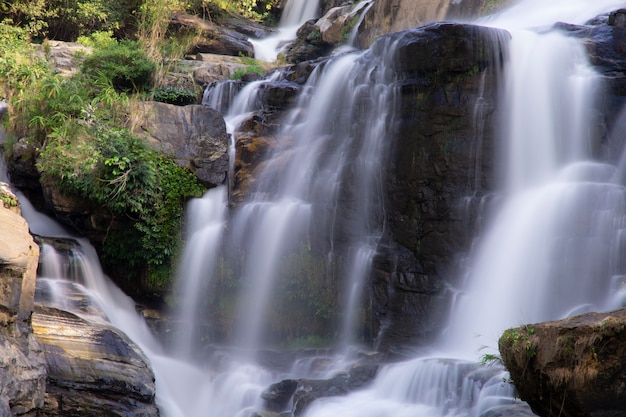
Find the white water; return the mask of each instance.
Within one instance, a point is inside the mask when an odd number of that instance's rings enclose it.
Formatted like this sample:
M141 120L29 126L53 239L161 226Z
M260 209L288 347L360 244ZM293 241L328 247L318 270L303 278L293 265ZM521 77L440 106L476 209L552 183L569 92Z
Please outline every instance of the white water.
M272 62L275 61L283 46L296 38L297 31L302 24L309 20L316 18L319 12L319 0L287 0L276 34L259 40L248 39L253 44L255 52L255 58L264 61Z
M555 35L538 35L523 31L514 33L510 56L520 65L509 65L508 69L524 69L523 62L533 62L537 71L507 72L507 94L510 131L502 132L502 139L508 143L510 172L504 174L508 194L498 215L480 242L446 332L439 343L432 346L433 355L386 367L370 388L343 398L324 399L314 403L306 415L311 417L340 415L366 417L477 416L490 408L516 404L511 386L502 382L501 369L476 367L479 345L494 346L501 331L510 326L555 318L590 309L610 309L622 300L611 295L611 289L622 285L626 271L619 257L626 233L624 188L612 182L617 173L616 167L589 162L585 108L592 100L596 79L581 58L579 45ZM300 235L303 230L287 230L287 220L309 224L311 206L323 200L333 212L340 181L336 167L346 163L343 145L327 141L334 136L327 131L329 108L350 108L357 94L341 95L347 91L356 92L367 87L356 76L358 55L339 59L311 79L314 95L303 94L297 107L307 109L312 118L303 123L294 110L285 134L298 139L292 166L275 181L281 197L271 201L255 201L236 215L231 240L253 242L246 273L270 279L273 265L261 263L272 257L270 249L281 246L274 233L287 241ZM158 348L129 299L105 279L90 248L83 244L81 249L86 256L82 282L99 301L111 321L141 345L151 361L157 377L158 402L165 417L236 416L259 405L259 394L268 384L276 381L277 376L255 364L228 362L219 369L168 357ZM576 2L552 1L547 7L560 13L550 17L545 2L526 1L517 7L531 6L528 26L544 25L573 15L577 22L620 6L614 1ZM361 223L353 231L365 245L353 245L350 271L367 270L369 251L375 247L378 232ZM258 290L255 286L243 303L251 310L246 313L260 320L262 307L254 304ZM260 322L253 329L241 330L241 337L251 347L258 346ZM371 119L382 123L371 130L381 136L386 126L384 120L394 113L371 113ZM310 178L312 159L329 159L318 178ZM378 191L373 186L360 201L366 212L377 211L369 205ZM384 85L390 81L381 73L373 98L389 94ZM222 213L218 207L208 222L221 235ZM519 28L526 12L518 7L514 28ZM357 281L346 285L358 293L363 286ZM489 22L507 27L507 12L502 19ZM350 329L354 312L347 314L345 329ZM357 164L369 165L369 159L356 158ZM536 53L542 57L526 61L525 56ZM381 145L374 143L362 147L369 150ZM368 184L376 184L376 174L372 174ZM223 195L210 203L222 204ZM541 22L533 17L540 8ZM346 291L351 299L359 298L351 291ZM48 232L44 223L40 235ZM592 279L602 276L601 284Z

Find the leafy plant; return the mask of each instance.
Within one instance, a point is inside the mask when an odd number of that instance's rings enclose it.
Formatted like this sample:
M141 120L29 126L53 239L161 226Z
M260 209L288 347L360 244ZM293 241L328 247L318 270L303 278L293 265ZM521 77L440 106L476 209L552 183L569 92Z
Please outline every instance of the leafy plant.
M236 80L240 80L244 75L251 73L264 74L265 72L264 68L260 64L258 61L252 58L242 57L241 60L244 65L247 65L243 68L240 68L235 71L230 79Z
M94 80L103 79L111 83L116 90L138 92L147 90L151 87L154 74L156 69L156 65L147 55L143 50L138 42L132 41L124 40L119 42L97 50L91 55L85 58L81 67L82 72Z
M77 42L78 43L85 46L100 49L108 48L111 47L117 43L117 41L113 36L113 31L109 30L110 31L95 31L88 35L82 35L78 37Z
M175 86L168 86L164 87L159 87L154 90L154 100L157 101L181 106L184 105L193 104L197 102L197 97L196 93L192 90L181 87Z

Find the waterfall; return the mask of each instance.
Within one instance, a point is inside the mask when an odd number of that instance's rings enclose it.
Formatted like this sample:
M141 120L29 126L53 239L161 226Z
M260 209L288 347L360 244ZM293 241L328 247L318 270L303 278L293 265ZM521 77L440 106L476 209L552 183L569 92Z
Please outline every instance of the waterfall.
M268 370L246 354L273 342L267 311L279 303L273 296L279 277L291 260L303 257L326 275L324 282L334 282L334 274L344 277L340 344L347 346L359 341L356 326L359 303L384 224L380 162L384 162L385 138L394 114L397 93L393 71L393 45L384 45L382 57L371 51L347 54L316 68L291 111L286 115L273 152L249 192L249 199L226 217L226 189L218 188L190 205L188 212L187 245L180 271L179 296L181 320L192 325L206 313L203 301L211 299L214 279L228 280L239 298L227 299L240 312L232 319L232 333L224 336L236 349L209 348L196 356L200 335L197 327L183 328L174 353L160 347L135 309L134 305L101 271L93 248L83 239L70 255L72 268L51 247L43 246L42 277L53 299L63 300L68 286L58 278L75 281L70 290L84 292L103 310L107 318L140 345L151 361L157 380L157 401L164 417L245 416L262 407L260 394L268 385L283 378L319 377L304 361L290 370ZM590 310L608 310L623 302L614 295L626 280L626 264L620 257L626 241L626 191L615 179L624 177L619 167L593 161L590 153L589 108L598 89L599 78L587 64L579 42L550 32L529 30L561 19L576 23L621 6L622 1L598 0L590 4L585 0L524 0L507 10L480 23L511 29L512 38L507 69L501 137L506 171L501 173L503 197L495 217L486 221L485 233L477 237L476 248L469 256L467 274L460 280L457 299L440 338L429 347L427 355L384 367L370 387L344 397L319 399L306 412L306 417L346 416L373 417L450 417L481 416L500 407L515 407L529 413L515 396L502 368L477 365L480 346L494 346L504 328L529 322L560 318ZM36 234L68 237L68 233L33 211L22 197L23 213ZM232 126L236 117L256 110L255 105L231 106ZM261 83L253 83L236 99L252 98ZM238 264L229 271L224 263ZM66 303L62 308L80 308Z
M288 145L278 146L275 154L269 156L264 170L256 173L255 186L250 190L250 199L236 210L231 218L225 246L232 248L242 254L241 275L246 280L241 283L240 312L234 327L236 344L253 350L271 341L263 334L268 332L268 310L272 303L280 302L276 297L276 280L288 260L315 263L320 259L327 264L326 281L335 281L334 274L347 277L340 291L345 296L343 316L344 324L339 327L346 346L357 340L354 331L366 280L382 229L377 224L382 223L382 181L380 166L385 154L385 140L395 106L395 91L393 75L393 46L389 45L386 56L375 56L372 52L349 54L332 60L312 74L292 110L286 115L276 140ZM281 74L277 73L269 80L250 83L237 96L225 118L236 141L235 127L254 111L263 108L258 96L265 84L280 81ZM341 251L348 257L338 258L336 243L339 239L342 243Z
M319 0L287 0L282 15L281 20L277 29L277 33L260 40L248 39L253 44L255 51L255 58L265 61L275 61L283 46L296 38L296 33L299 27L307 21L316 18L319 12L320 4Z

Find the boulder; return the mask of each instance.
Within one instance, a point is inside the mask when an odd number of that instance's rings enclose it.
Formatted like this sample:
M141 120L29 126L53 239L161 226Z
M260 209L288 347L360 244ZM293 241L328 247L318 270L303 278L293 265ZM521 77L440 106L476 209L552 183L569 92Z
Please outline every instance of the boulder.
M170 29L176 32L186 32L199 35L198 39L188 52L192 54L201 53L209 53L222 55L254 57L254 46L249 42L246 36L236 31L213 23L205 20L198 16L182 13L175 13L172 17L170 23Z
M45 46L47 50L46 57L52 68L56 70L62 75L69 77L77 73L79 69L79 65L77 65L77 56L85 56L92 53L92 48L77 43L52 40L48 40ZM39 46L41 53L44 53L44 45Z
M45 402L40 415L48 417L57 416L61 417L90 415L95 416L158 416L159 412L154 402L155 393L154 376L150 368L148 360L141 351L124 333L102 320L87 320L69 312L50 307L39 305L32 318L34 333L41 344L45 353L48 373Z
M215 110L207 106L198 105L178 106L156 102L141 102L135 104L131 110L134 119L140 122L133 127L133 132L146 139L148 144L157 150L172 157L179 165L192 171L200 181L209 186L214 186L224 183L228 169L228 137L223 117Z
M561 320L523 326L505 331L498 343L503 362L509 371L521 399L525 400L538 416L589 417L605 417L626 415L626 324L626 308L608 313L591 313Z
M365 388L375 378L380 365L370 358L354 364L344 372L339 373L328 379L289 379L273 384L264 391L261 396L265 403L265 407L273 412L290 411L295 417L303 414L312 402L320 398L338 396L344 396L353 391Z
M494 13L512 0L489 1L485 0L468 0L460 1L438 0L424 0L420 1L408 0L378 0L367 12L363 21L358 30L358 43L363 48L369 47L378 37L391 33L411 29L437 21L450 20L459 20L466 21L487 13Z
M321 34L322 40L327 43L333 45L338 44L343 41L347 33L351 29L349 23L354 16L351 16L352 6L335 7L328 11L323 17L318 20L315 24L319 29Z
M4 202L0 207L0 416L35 416L38 408L43 405L46 376L46 370L41 346L33 336L29 321L33 308L36 276L39 248L29 233L26 221L18 214L15 206L10 203L11 209L4 208ZM12 200L15 195L6 191L0 191L3 202L8 194Z
M314 19L304 23L297 31L296 39L285 48L285 56L287 61L291 63L298 63L319 58L328 55L331 51L333 46L322 39L320 28L316 25Z

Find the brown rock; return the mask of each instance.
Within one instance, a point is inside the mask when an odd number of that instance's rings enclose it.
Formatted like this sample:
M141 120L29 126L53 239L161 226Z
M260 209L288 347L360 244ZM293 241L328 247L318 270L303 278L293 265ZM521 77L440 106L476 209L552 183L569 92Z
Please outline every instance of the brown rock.
M181 166L190 169L204 183L211 186L215 186L224 183L228 169L228 139L224 119L217 111L206 106L199 105L179 106L156 102L142 102L136 104L132 109L133 119L139 121L133 128L133 132L145 138L153 148L170 156Z
M498 341L503 361L508 370L521 398L526 401L538 416L589 417L614 417L626 415L626 312L626 308L608 313L592 313L561 320L529 325L507 330Z

